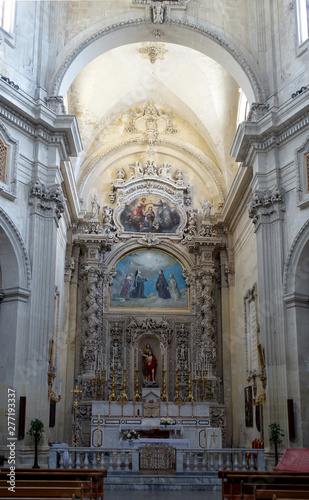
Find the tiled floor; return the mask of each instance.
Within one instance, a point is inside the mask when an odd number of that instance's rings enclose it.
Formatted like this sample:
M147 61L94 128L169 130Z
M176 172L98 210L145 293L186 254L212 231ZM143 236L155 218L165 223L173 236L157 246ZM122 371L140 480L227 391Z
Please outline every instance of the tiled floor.
M104 495L104 500L221 500L222 496L221 491L217 491L213 492L209 491L158 491L118 490L105 490Z

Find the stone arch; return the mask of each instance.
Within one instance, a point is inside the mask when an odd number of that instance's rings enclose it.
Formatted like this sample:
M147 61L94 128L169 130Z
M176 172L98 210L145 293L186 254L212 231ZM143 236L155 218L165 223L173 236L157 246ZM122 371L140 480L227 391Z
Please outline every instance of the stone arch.
M5 362L1 375L0 400L4 401L7 396L7 387L14 387L15 390L19 391L24 383L25 379L24 366L21 360L25 358L27 350L27 327L25 326L28 309L28 300L30 293L30 285L31 279L30 262L24 242L17 228L9 216L0 207L0 271L1 275L0 314L0 328L2 344L2 358Z
M294 400L294 405L297 446L302 447L308 447L309 443L309 425L307 417L309 410L309 398L307 384L307 368L309 357L309 337L308 332L309 310L309 220L303 226L295 238L290 250L287 260L284 273L284 298L286 306L287 336L287 345L293 345L293 349L288 350L287 363L290 376L288 382L288 396ZM295 370L295 366L299 366L299 370Z
M2 262L2 285L4 288L6 283L10 283L14 286L29 291L31 280L31 272L30 261L26 247L22 237L18 229L12 220L4 210L0 207L0 224L1 238L4 244L0 246L3 250L0 253L0 259ZM11 277L7 276L10 271Z
M190 271L194 264L193 260L191 260L189 256L183 252L181 248L179 250L179 244L173 242L169 240L162 241L157 245L151 245L147 246L147 242L143 245L134 239L135 240L127 241L126 245L115 248L113 252L106 258L106 265L108 266L108 270L114 268L119 260L126 255L135 250L148 249L164 250L164 251L169 253L175 258L179 260L181 264L184 269Z
M205 176L205 171L217 189L217 195L220 203L223 204L226 198L226 194L222 174L218 169L211 157L207 153L197 150L193 147L188 145L183 146L174 141L161 140L157 142L161 145L161 151L167 150L168 146L175 155L185 163L189 161L189 157L193 159L197 175L202 175L202 168L204 168L203 173ZM97 170L105 164L108 169L110 164L118 159L122 155L125 148L126 152L140 151L143 145L142 141L137 141L133 144L129 141L116 145L111 150L100 153L90 161L83 175L78 181L78 188L79 196L85 200L90 199L91 188L97 178ZM101 174L104 175L104 169Z
M265 101L265 94L253 69L253 61L249 63L250 55L246 52L246 56L233 44L221 30L215 31L209 27L195 24L189 21L173 20L169 19L169 33L165 35L164 42L185 45L199 51L212 58L226 69L238 83L245 93L250 103ZM91 34L68 54L56 73L49 92L54 95L65 95L74 79L87 64L105 52L122 45L125 38L127 44L140 42L149 41L149 31L150 21L141 18L135 19L123 20L103 28ZM190 37L186 36L186 30L190 30Z
M288 294L300 292L308 287L309 287L308 273L309 269L309 255L308 251L309 245L309 221L307 221L298 233L292 244L287 258L284 271L283 281L284 295Z

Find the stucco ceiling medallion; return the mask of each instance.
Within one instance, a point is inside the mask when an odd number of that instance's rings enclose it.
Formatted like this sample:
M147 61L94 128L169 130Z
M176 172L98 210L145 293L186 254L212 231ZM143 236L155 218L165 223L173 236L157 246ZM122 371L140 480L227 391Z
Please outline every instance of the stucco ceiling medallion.
M152 42L149 43L145 42L139 50L139 52L142 56L144 58L149 58L150 61L153 65L158 59L163 60L165 55L168 51L165 47L165 44L158 43Z
M148 105L135 111L127 127L125 128L126 132L135 133L141 133L145 135L149 146L151 146L156 143L159 134L173 134L177 133L177 129L174 126L171 113L166 112L151 104Z

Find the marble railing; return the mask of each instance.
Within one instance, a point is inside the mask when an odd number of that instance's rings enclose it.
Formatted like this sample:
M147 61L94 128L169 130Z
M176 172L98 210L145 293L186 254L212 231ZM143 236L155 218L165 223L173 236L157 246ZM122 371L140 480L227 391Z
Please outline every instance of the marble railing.
M176 455L175 472L182 474L195 474L209 472L215 472L219 470L265 470L265 458L263 449L234 449L222 448L224 449L188 450L176 449ZM126 450L112 449L102 451L95 449L79 447L73 448L58 448L54 446L50 450L50 455L49 468L86 469L103 469L107 470L109 474L139 474L139 449Z

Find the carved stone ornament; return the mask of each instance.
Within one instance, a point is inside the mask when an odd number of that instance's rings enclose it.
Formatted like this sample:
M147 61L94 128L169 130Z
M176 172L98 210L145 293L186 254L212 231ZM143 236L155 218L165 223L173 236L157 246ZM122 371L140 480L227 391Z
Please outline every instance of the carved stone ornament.
M252 103L248 114L247 121L257 121L267 114L269 107L270 106L266 103Z
M46 104L48 108L57 114L66 114L66 109L64 104L64 100L62 96L50 95L52 96L47 96L45 99Z
M60 185L55 184L48 186L37 178L34 182L33 180L30 190L30 203L34 208L35 212L36 212L43 216L48 217L55 217L58 221L61 217L61 213L63 213L65 209L65 201Z
M130 170L127 181L118 180L112 181L110 197L117 201L117 206L109 215L113 215L113 221L118 237L125 238L140 235L141 244L154 245L164 238L177 239L182 238L182 233L186 224L185 197L190 197L190 187L178 179L174 180L170 172L173 167L165 162L161 165L157 165L151 157L144 165L138 161L128 166ZM103 220L104 231L109 223Z
M177 133L177 129L174 127L171 112L167 112L162 109L161 108L150 103L146 106L139 108L132 113L130 120L125 129L126 132L131 133L142 133L145 137L149 145L150 146L154 145L160 135L173 134ZM143 48L138 52L145 54L145 57L149 56L151 58L155 58L150 62L155 62L156 58L159 58L160 53L157 49L163 44L152 44L157 47L158 48L150 52L147 47L151 45L151 44L143 44ZM135 175L138 175L139 162L137 162L131 166L134 171L135 168ZM162 54L166 52L161 51ZM119 181L118 174L117 177Z
M256 191L250 201L248 208L249 216L254 224L257 231L260 224L272 222L281 218L284 211L283 202L283 198L282 191L278 187L274 187L271 191L270 189L263 191Z
M192 0L164 0L160 1L156 0L131 0L131 6L134 7L153 6L158 3L163 4L161 5L165 7L167 6L170 8L178 8L185 9L186 7Z

